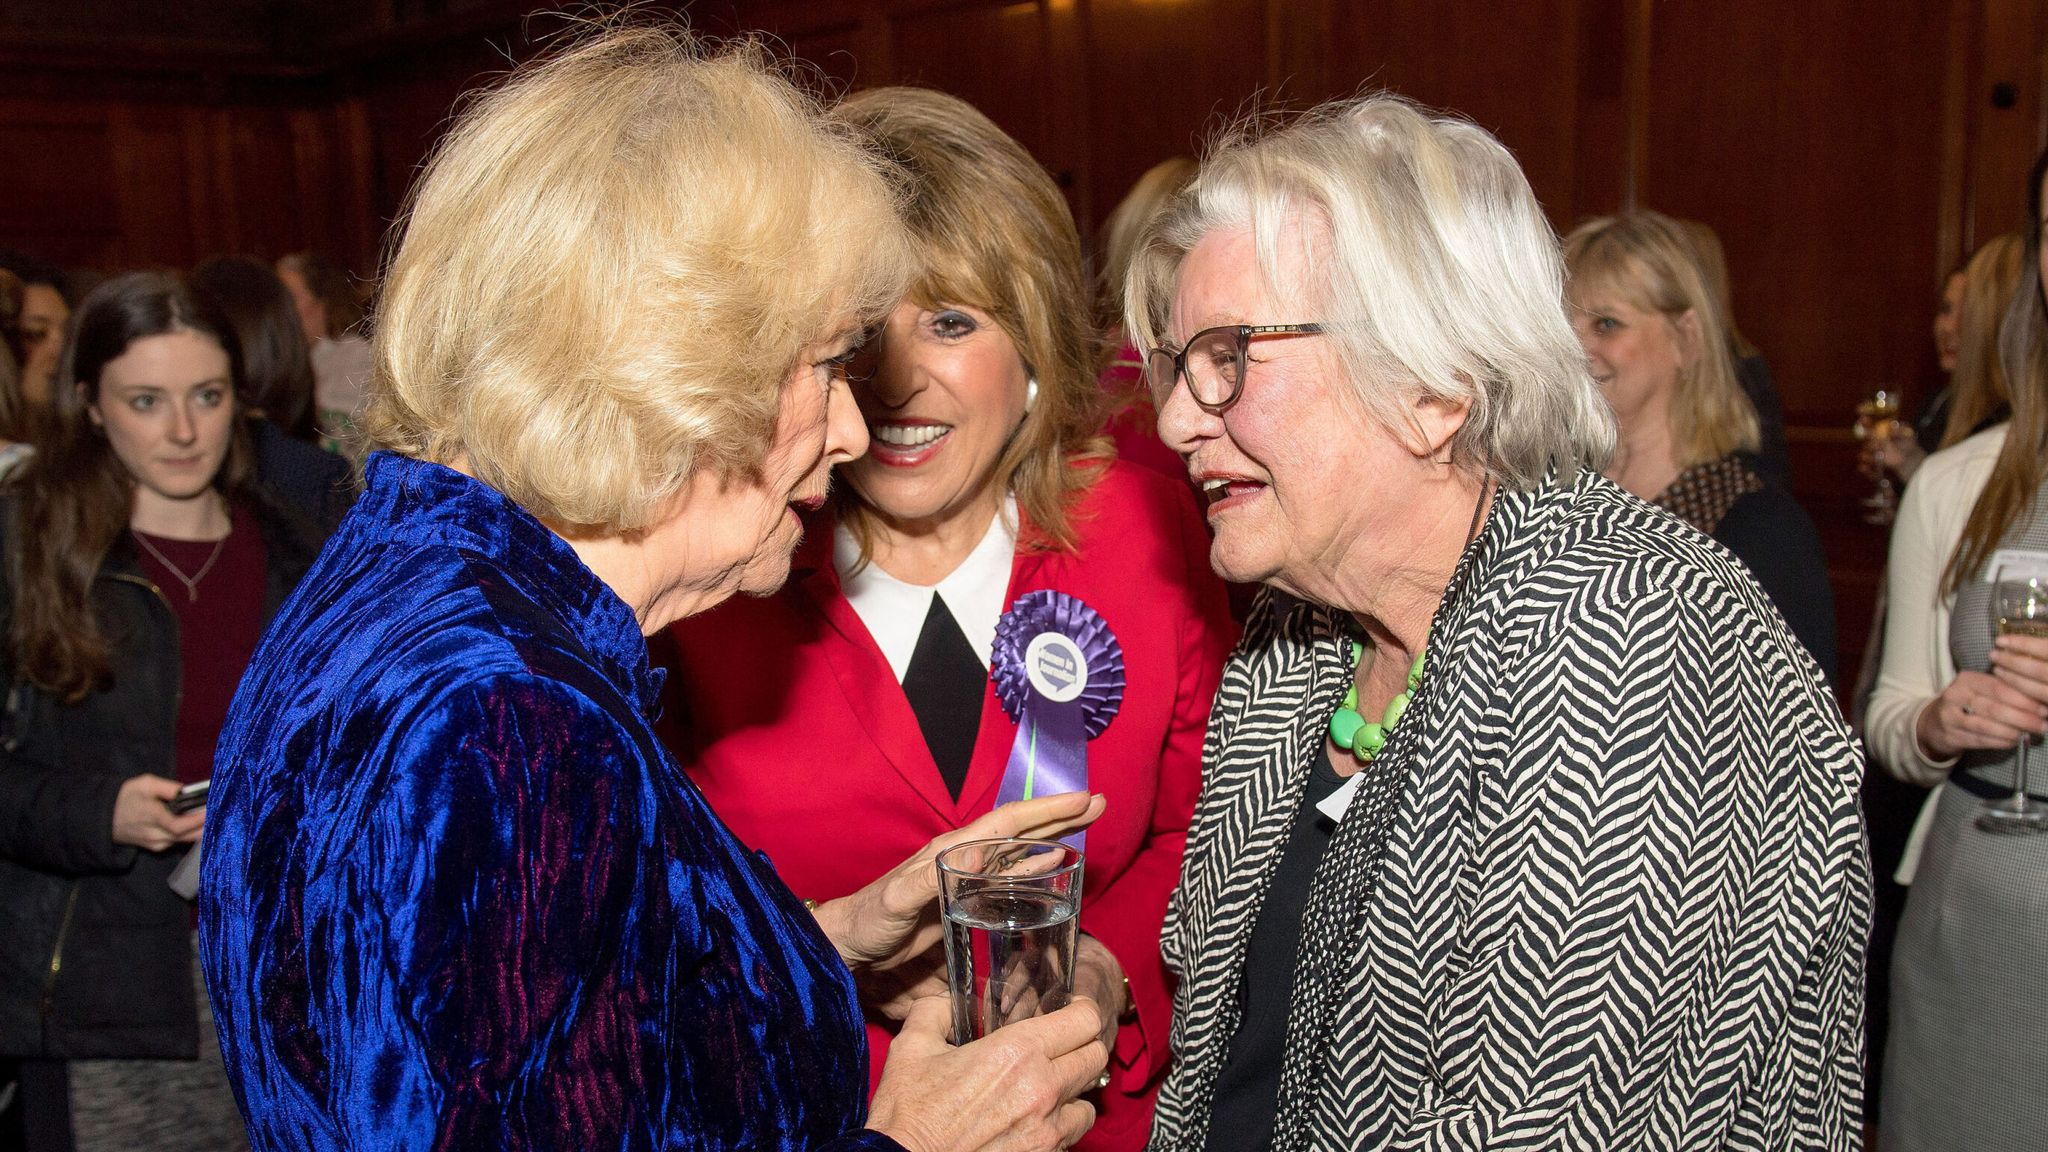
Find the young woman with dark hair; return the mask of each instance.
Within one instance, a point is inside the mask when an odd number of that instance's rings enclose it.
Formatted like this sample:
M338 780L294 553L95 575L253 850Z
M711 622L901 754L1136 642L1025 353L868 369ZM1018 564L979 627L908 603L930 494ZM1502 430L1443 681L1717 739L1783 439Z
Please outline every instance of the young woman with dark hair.
M193 911L167 883L204 825L204 808L182 808L180 790L207 780L226 709L268 617L312 561L312 531L252 481L251 451L239 414L240 342L219 312L167 274L135 273L106 282L83 301L52 390L48 427L36 459L0 506L7 579L0 584L8 691L0 751L0 1027L0 1056L22 1058L32 1146L74 1140L76 1148L235 1148L244 1139L194 967ZM69 1078L69 1092L37 1089Z
M215 256L196 266L189 277L194 294L214 305L234 331L241 346L242 367L237 379L247 404L247 420L257 477L290 507L326 531L332 530L353 503L359 487L347 460L316 445L320 434L315 418L315 372L292 294L269 265L247 257Z

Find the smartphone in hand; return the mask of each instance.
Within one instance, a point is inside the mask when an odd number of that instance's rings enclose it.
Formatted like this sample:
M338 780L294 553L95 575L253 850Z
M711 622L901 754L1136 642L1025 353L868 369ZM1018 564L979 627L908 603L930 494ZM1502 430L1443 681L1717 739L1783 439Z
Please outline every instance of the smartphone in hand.
M164 802L173 814L181 815L194 809L205 806L210 780L203 780L180 787L178 792Z

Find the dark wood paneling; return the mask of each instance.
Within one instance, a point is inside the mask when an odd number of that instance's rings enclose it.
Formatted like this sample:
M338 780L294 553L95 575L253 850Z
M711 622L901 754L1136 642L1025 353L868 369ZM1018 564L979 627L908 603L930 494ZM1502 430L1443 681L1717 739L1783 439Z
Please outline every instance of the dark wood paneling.
M1939 6L1901 5L1875 20L1871 7L1854 2L1790 5L1726 2L1713 5L1660 5L1655 9L1649 155L1641 201L1665 211L1711 223L1727 247L1737 318L1772 360L1790 424L1846 425L1857 399L1878 386L1914 380L1933 353L1926 327L1940 197L1946 17Z
M95 106L81 107L52 102L0 101L0 155L10 158L6 195L0 197L0 244L46 254L46 259L76 262L98 262L120 257L120 236L116 216L117 199L110 175L114 156L105 109Z
M1581 4L1576 0L1535 0L1499 5L1401 0L1345 5L1346 18L1336 22L1332 38L1335 88L1339 94L1383 88L1461 114L1493 133L1515 153L1540 200L1559 227L1569 227L1576 212L1576 171L1580 158L1575 110L1580 100ZM1620 156L1626 140L1611 136L1588 149L1597 157ZM1599 69L1621 69L1626 57L1616 56L1597 62Z
M1086 7L1086 72L1091 84L1086 99L1093 187L1083 228L1090 233L1103 222L1139 176L1156 163L1176 155L1197 156L1205 138L1245 110L1270 79L1286 82L1282 94L1313 85L1317 90L1303 100L1322 95L1318 61L1306 53L1328 42L1304 30L1313 27L1319 5L1307 3L1289 17L1282 34L1295 33L1286 52L1269 62L1267 4L1262 0L1219 0L1198 6L1163 4L1141 0L1097 0Z
M1952 0L1876 5L1856 0L1527 0L812 0L699 0L692 16L714 34L763 29L829 93L896 82L925 84L962 95L1015 135L1058 177L1088 238L1146 166L1182 152L1251 106L1287 107L1379 87L1462 113L1496 133L1515 153L1560 231L1588 216L1640 204L1712 223L1728 250L1738 320L1772 359L1790 420L1798 495L1821 524L1836 582L1845 668L1854 668L1885 533L1861 523L1848 422L1856 399L1882 383L1919 397L1937 381L1926 324L1942 275L1979 242L2022 223L2025 169L2048 136L2048 0ZM156 40L132 27L93 50L25 40L6 17L56 0L28 0L0 12L0 155L35 157L0 198L0 241L96 268L191 261L211 251L323 246L368 274L379 240L462 93L525 54L560 22L521 23L540 4L509 0L376 0L339 18L265 0L230 0L273 21L263 29L181 11ZM118 0L132 11L169 0Z

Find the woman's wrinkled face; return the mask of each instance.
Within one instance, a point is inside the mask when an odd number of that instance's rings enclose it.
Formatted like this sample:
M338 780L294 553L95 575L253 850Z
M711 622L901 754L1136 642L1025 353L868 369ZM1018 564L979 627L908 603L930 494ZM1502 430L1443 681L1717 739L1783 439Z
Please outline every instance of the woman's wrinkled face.
M1677 323L1661 312L1640 310L1609 293L1596 293L1571 300L1571 320L1589 360L1589 366L1624 431L1668 402L1686 362L1685 338Z
M1963 272L1959 271L1949 275L1940 297L1933 323L1933 332L1941 371L1951 374L1955 369L1958 355L1960 334L1960 314L1967 280Z
M24 398L31 404L40 406L49 403L51 384L56 372L71 313L61 293L47 284L29 284L24 287L19 326L24 348L21 383Z
M927 529L989 508L992 499L998 461L1025 416L1029 371L1010 337L987 313L964 305L923 306L909 300L899 304L868 343L855 370L855 393L870 441L869 453L847 469L847 481L886 524Z
M100 372L97 400L88 406L89 415L103 430L111 448L143 492L168 501L188 501L208 491L221 467L232 437L235 409L229 357L212 337L187 329L137 339Z
M867 447L867 434L844 377L844 364L854 341L850 335L808 349L782 387L774 439L758 477L693 477L690 501L717 509L717 515L697 521L710 526L711 538L688 541L686 548L699 579L751 595L771 594L787 580L791 556L803 537L800 514L816 510L825 502L832 466L858 457Z
M1158 427L1162 439L1185 458L1191 477L1202 492L1213 535L1211 564L1220 576L1237 582L1267 582L1303 595L1326 586L1354 548L1399 547L1399 504L1412 454L1364 408L1342 370L1330 338L1316 335L1254 337L1240 394L1234 404L1219 415L1200 408L1179 380L1160 409ZM1214 326L1318 323L1323 318L1300 290L1269 286L1246 228L1212 231L1186 256L1180 270L1169 337L1176 351L1195 333ZM1281 285L1302 285L1311 265L1313 245L1293 221L1282 229L1278 273Z

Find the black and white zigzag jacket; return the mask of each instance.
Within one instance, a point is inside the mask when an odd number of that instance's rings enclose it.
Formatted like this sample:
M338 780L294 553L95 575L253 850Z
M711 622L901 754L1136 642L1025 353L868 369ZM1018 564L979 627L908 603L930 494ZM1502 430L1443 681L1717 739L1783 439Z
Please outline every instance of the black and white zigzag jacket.
M1279 1149L1852 1149L1861 1147L1862 966L1871 899L1857 794L1862 760L1818 670L1741 564L1707 537L1590 473L1571 483L1498 496L1481 535L1469 546L1431 628L1426 678L1337 829L1312 883L1292 990L1275 1141ZM1179 975L1171 1070L1158 1102L1153 1150L1200 1152L1215 1082L1237 1023L1246 945L1329 721L1350 680L1349 616L1266 592L1223 679L1206 742L1204 788L1165 929L1165 960Z

